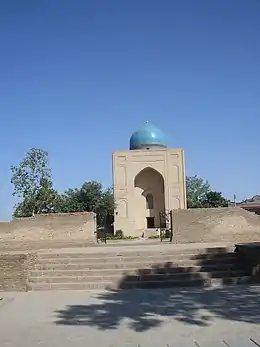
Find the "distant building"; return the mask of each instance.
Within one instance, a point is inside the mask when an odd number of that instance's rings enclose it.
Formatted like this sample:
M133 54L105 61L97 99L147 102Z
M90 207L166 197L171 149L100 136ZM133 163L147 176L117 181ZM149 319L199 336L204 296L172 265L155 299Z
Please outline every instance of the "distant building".
M248 211L253 212L256 214L260 215L260 195L256 195L251 198L252 199L247 199L241 202L236 203L236 206L244 209ZM231 203L230 206L234 206L234 203Z

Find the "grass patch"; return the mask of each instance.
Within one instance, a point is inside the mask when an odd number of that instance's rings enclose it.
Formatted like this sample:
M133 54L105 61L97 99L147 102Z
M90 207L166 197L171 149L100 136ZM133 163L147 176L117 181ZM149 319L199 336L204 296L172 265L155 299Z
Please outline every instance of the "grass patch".
M147 238L149 239L158 239L161 237L158 235L152 235Z
M135 240L140 238L137 236L121 236L111 235L107 235L106 239L109 240Z

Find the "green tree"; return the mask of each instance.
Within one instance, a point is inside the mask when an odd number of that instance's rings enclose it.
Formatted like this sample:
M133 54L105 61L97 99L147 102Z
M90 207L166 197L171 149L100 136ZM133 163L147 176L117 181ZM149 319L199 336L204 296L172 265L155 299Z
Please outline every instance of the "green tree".
M57 192L53 189L47 190L41 189L35 199L33 198L27 198L22 201L15 206L15 210L12 217L28 217L32 216L32 212L34 209L35 214L48 213L53 213L60 212L61 198Z
M99 206L97 211L98 217L98 222L100 225L104 225L106 223L111 225L113 223L114 219L114 213L115 205L113 191L111 188L107 188L107 189L103 191Z
M209 208L218 207L227 207L228 205L228 200L223 197L221 192L211 191L207 193L203 201L202 202L202 206L205 207Z
M55 212L55 207L59 199L58 193L52 188L51 172L48 161L48 152L41 150L43 149L31 148L26 154L20 163L16 166L11 166L12 175L11 182L14 188L13 195L21 199L14 212L14 216L18 217L31 216L41 213Z
M196 175L185 178L187 179L186 180L187 198L187 204L188 208L197 208L202 207L202 204L205 199L207 194L207 193L211 192L209 183Z
M81 212L85 211L90 212L95 212L97 215L97 222L98 226L103 226L107 222L111 223L113 219L114 211L114 200L113 193L112 189L103 189L101 183L94 181L90 181L83 184L80 189L70 189L65 192L61 197L60 211L65 213L72 212Z

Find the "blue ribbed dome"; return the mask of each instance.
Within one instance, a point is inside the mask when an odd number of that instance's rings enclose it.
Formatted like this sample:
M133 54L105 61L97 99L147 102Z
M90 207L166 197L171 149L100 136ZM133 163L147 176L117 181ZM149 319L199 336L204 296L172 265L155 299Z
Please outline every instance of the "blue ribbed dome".
M167 147L166 142L166 137L162 131L153 125L147 122L142 126L141 126L137 131L133 133L130 139L130 150L143 149L153 147L160 147L164 148Z

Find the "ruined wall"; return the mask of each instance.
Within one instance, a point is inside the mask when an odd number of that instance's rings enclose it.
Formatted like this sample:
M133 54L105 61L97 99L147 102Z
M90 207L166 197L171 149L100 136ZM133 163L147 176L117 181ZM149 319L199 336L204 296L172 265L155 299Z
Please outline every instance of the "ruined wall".
M260 241L260 217L252 213L239 208L234 208L231 207L227 208L190 209L184 210L172 211L172 216L175 240L178 243L207 242L230 242L235 243L253 241Z
M95 213L89 212L82 212L80 213L63 213L40 215L34 217L22 218L16 219L9 223L0 223L0 241L20 241L65 240L95 240L96 222L96 217Z
M0 254L0 291L28 291L28 281L30 276L30 272L33 267L36 257L36 253L20 254L13 254Z

